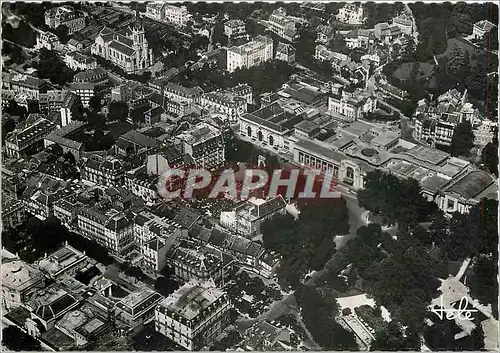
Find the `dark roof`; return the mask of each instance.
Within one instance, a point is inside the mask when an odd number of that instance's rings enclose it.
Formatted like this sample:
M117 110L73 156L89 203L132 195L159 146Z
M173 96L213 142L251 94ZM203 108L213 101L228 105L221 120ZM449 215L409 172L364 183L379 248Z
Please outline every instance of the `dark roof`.
M135 51L135 50L115 40L113 40L109 45L109 47L114 49L128 56L131 56Z
M494 181L489 174L483 171L478 170L476 171L472 171L446 189L447 192L453 192L458 194L466 199L470 199L475 197L494 182Z
M179 224L188 229L191 229L196 222L202 217L194 211L186 208L183 208L177 215L174 219L174 223L175 222Z

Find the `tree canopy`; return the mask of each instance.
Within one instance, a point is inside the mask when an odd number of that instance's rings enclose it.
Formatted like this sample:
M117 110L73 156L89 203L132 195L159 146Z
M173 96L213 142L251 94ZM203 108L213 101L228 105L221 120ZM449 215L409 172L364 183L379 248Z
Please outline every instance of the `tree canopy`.
M129 115L129 108L127 103L123 101L114 101L109 104L109 111L107 116L107 120L110 121L118 121L125 122L127 119Z
M311 269L316 270L321 269L334 253L335 249L334 236L349 233L349 217L345 199L333 199L328 201L312 202L302 207L297 221L290 214L278 215L264 222L261 228L265 247L279 253L284 257L278 272L280 280L287 285L297 286L304 275Z
M24 332L16 326L12 325L8 326L5 326L2 331L2 344L11 350L16 351L41 351L41 346L39 341L28 334Z
M360 206L370 211L375 215L380 215L383 219L385 224L396 224L413 226L417 223L425 220L437 210L437 206L432 202L427 202L421 194L421 189L418 183L415 179L400 179L393 175L379 170L375 170L367 174L365 188L358 192L358 199Z
M73 70L69 69L60 57L53 51L48 50L41 47L39 57L40 58L37 66L38 74L39 78L48 79L54 84L64 86L65 84L73 81L73 77L75 73Z

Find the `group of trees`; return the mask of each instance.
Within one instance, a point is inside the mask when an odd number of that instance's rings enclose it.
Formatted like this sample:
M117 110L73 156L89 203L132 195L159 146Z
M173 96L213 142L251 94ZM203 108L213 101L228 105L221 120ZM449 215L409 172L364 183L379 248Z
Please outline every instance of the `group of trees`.
M295 297L299 306L301 307L303 322L310 332L314 340L326 350L357 350L358 346L353 332L345 330L342 326L335 321L339 309L335 300L330 297L327 293L318 288L309 286L301 285L295 293Z
M108 110L107 121L112 122L116 121L125 122L127 121L129 114L129 108L127 103L123 101L114 101L109 104Z
M278 215L264 222L261 228L265 247L281 254L283 258L278 273L280 280L283 284L295 287L299 284L303 276L310 270L320 270L335 252L334 236L347 234L349 230L349 216L345 200L341 198L318 201L312 201L301 208L299 217L296 221L290 214Z
M156 280L154 286L155 290L161 294L166 297L174 292L179 288L180 284L173 278L173 274L167 264L160 273L160 276Z
M28 334L24 332L16 326L10 325L12 326L5 326L2 331L2 344L10 350L15 351L42 351L41 346L39 341Z
M435 203L426 201L421 194L421 189L416 179L400 179L393 175L379 170L375 170L367 174L365 188L358 192L358 199L360 206L370 211L372 214L381 216L384 224L392 225L397 223L400 226L413 226L420 222L426 221L438 211Z
M2 33L3 39L8 40L28 48L33 48L36 44L36 34L30 26L29 24L22 20L20 20L18 25L15 29L10 23L4 22L2 26Z
M50 217L43 221L35 217L30 217L26 223L26 232L30 239L29 247L25 250L25 245L19 242L20 236L14 232L2 232L2 243L11 253L19 253L20 258L25 261L31 263L41 257L58 249L66 241L72 246L81 251L85 251L100 263L107 265L114 262L113 258L109 255L107 250L98 244L87 239L75 233L70 233L68 229L55 217Z
M466 157L470 155L471 150L474 145L474 135L471 123L469 121L465 121L458 124L455 129L453 133L451 144L451 155L457 157L464 156Z
M48 79L54 84L58 85L63 86L68 83L73 81L73 79L75 72L68 67L66 65L62 59L58 56L56 52L52 51L42 48L40 50L38 63L35 68L38 70L38 77L44 79Z
M482 153L482 162L488 169L492 173L498 176L498 145L499 147L498 140L498 129L495 129L493 141L489 143L483 148Z

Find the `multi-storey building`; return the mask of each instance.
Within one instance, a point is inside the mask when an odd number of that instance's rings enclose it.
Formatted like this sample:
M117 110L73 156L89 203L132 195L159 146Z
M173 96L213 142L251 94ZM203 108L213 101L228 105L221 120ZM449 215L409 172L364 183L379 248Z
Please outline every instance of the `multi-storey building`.
M130 216L115 209L110 208L108 203L102 202L92 207L86 206L80 208L78 215L78 228L81 235L100 244L114 254L119 255L125 255L134 244L133 223Z
M185 6L180 6L180 7L168 4L164 8L164 21L180 26L185 26L191 18L191 16Z
M62 104L67 93L67 90L49 90L45 93L40 93L38 102L39 104L40 113L44 114L48 114L50 112L59 112Z
M153 176L147 174L146 166L141 166L137 168L129 171L125 175L125 182L124 187L135 195L140 197L142 199L148 204L153 204L158 197L157 186L157 181L158 177L153 175Z
M78 52L77 50L73 52L67 53L64 59L65 62L68 67L73 70L89 70L97 68L97 60L94 58Z
M30 76L18 74L11 78L10 84L12 89L16 94L25 96L29 99L38 100L41 93L46 93L49 88L49 84L45 80Z
M168 99L171 99L180 102L185 102L190 103L197 102L203 93L203 91L200 87L188 88L178 85L174 83L169 82L164 86L163 93Z
M328 103L328 112L332 115L337 116L343 120L354 121L358 120L363 114L368 112L372 112L376 109L377 105L377 100L371 97L363 97L359 96L355 98L343 95L337 95L333 94L329 96Z
M58 129L50 133L45 139L44 143L46 148L50 146L50 145L55 144L59 145L62 149L64 153L70 152L74 157L76 162L79 162L81 155L83 151L83 143L74 140L72 136L82 136L85 128L85 123L80 121L74 121L69 124Z
M68 34L72 34L85 28L85 17L84 13L80 11L75 11L71 6L65 5L59 7L50 9L45 12L45 24L49 27L55 29L61 25L65 25L68 29Z
M235 262L232 257L210 246L206 246L202 247L191 242L187 241L183 241L179 246L174 246L169 249L166 255L167 260L167 264L176 278L182 281L187 282L194 279L201 281L212 280L218 285L224 285L225 280L231 270L232 266Z
M14 257L15 258L2 258L1 270L2 276L2 305L5 309L10 310L20 306L33 294L45 286L43 274L38 269Z
M40 269L52 279L56 279L65 276L69 276L73 277L78 271L82 271L94 265L95 261L86 256L85 252L81 252L70 246L67 243L53 253L39 260L37 264Z
M97 68L75 74L74 78L74 82L84 83L88 82L97 83L104 83L108 80L108 76L106 71L100 67L97 67Z
M158 2L152 1L154 2L147 2L146 5L146 11L145 15L150 18L156 21L160 22L164 20L164 16L165 12L164 10L166 5L164 2Z
M19 200L15 199L4 193L2 195L2 213L1 217L2 223L2 231L6 231L7 229L12 228L22 223L26 218L26 216L23 202Z
M478 146L483 147L489 143L492 142L495 136L498 131L498 123L487 119L483 119L480 123L474 125L474 131L473 129L475 139L474 144Z
M245 22L241 20L235 19L236 20L231 20L227 21L224 25L224 32L229 39L234 39L246 35L246 27Z
M215 287L214 283L210 281L206 282L201 282L194 280L187 283L168 297L161 301L156 309L155 316L155 329L187 350L199 350L211 344L214 340L230 323L230 318L229 313L232 306L226 293Z
M132 331L137 331L145 324L155 319L155 309L157 305L163 298L160 294L152 290L138 290L138 291L131 293L115 305L115 312L116 318L129 326Z
M100 56L116 65L122 69L127 73L134 73L140 70L148 67L153 64L153 51L149 46L145 36L144 26L137 13L136 19L132 25L125 31L121 33L114 32L106 27L102 29L91 48L91 53Z
M113 157L102 157L98 155L91 155L90 157L83 159L81 166L81 175L82 179L90 182L105 186L118 186L124 184L124 174L125 174L123 165L121 161Z
M234 72L238 68L249 68L251 67L273 59L273 42L271 38L264 36L257 36L253 41L239 46L230 47L227 51L227 70L230 72Z
M206 93L201 97L200 105L211 112L217 113L221 113L228 117L229 121L232 123L236 123L241 115L247 113L247 99L239 95L245 93L245 91L241 89L235 90L231 90L217 91Z
M278 60L284 61L290 64L296 63L295 62L295 55L296 51L294 47L290 44L286 44L280 42L277 48L276 55L275 59Z
M182 153L190 155L198 166L211 169L220 166L225 160L225 148L222 133L215 127L206 123L201 123L187 131L184 132L176 136L176 144Z
M19 157L38 152L43 145L43 141L45 137L57 128L57 125L44 118L39 118L35 121L32 121L28 124L24 125L27 127L17 130L15 130L7 135L5 142L5 152L8 157Z
M315 59L321 61L331 61L335 59L344 60L348 60L349 56L344 54L328 50L325 46L321 45L317 45L315 48Z
M353 3L345 5L341 8L336 16L337 20L344 23L355 24L362 24L365 20L365 16L363 8Z
M320 25L316 28L317 36L316 42L326 45L335 37L335 29L332 27L328 25Z
M490 32L491 30L495 25L489 21L487 20L481 20L473 25L473 35L475 39L479 39L483 38L485 34Z
M220 224L239 234L249 237L254 236L260 232L260 227L263 222L278 213L284 213L285 209L286 203L281 195L280 195L268 200L257 199L253 198L237 206L232 211L222 211L220 217Z
M61 121L61 126L65 126L71 123L76 116L82 114L83 105L79 95L73 92L67 91L64 95L63 100L61 103L60 109Z
M80 100L84 107L88 107L90 99L96 94L97 84L95 83L81 83L73 82L69 84L69 90L80 98Z
M293 41L297 36L296 32L295 21L287 15L285 8L280 8L273 11L270 16L268 21L270 30L275 33L279 36L289 41Z
M392 24L398 26L404 34L408 35L412 35L413 33L413 22L411 18L407 15L406 14L402 14L402 15L396 17L392 19Z
M54 50L58 49L61 45L59 38L53 33L49 32L37 32L37 36L36 38L37 42L36 44L36 48L40 48L38 49L44 48L48 50Z

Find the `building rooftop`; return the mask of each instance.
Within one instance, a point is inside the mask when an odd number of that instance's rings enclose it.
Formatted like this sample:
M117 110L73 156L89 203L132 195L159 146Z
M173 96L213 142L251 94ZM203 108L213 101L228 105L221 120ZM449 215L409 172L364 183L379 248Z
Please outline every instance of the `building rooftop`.
M68 245L64 245L63 247L46 257L42 259L38 262L38 266L47 273L51 276L56 276L69 269L78 263L82 261L90 261L90 259L83 253Z
M213 126L204 122L193 127L189 130L183 132L176 137L176 138L185 142L191 145L195 145L200 144L212 139L220 136L221 134L220 130Z
M300 123L303 119L302 115L297 115L286 111L276 102L272 103L272 104L262 108L252 113L248 113L242 116L242 119L246 119L258 124L260 124L264 126L280 133L283 133L293 128L296 124Z
M2 277L2 286L5 286L7 288L18 291L22 291L34 285L38 282L42 281L43 277L40 271L34 267L20 260L12 259L6 259L2 257L2 263L1 267Z
M225 292L215 287L214 283L210 281L202 282L196 280L192 280L184 285L164 300L158 305L172 311L188 320L193 320L217 300L225 295Z
M441 163L450 156L446 153L437 149L434 149L430 147L417 145L404 153L418 160L431 163L432 164L437 165Z
M478 195L489 186L495 182L487 172L479 170L475 170L471 171L454 183L445 189L445 192L453 193L467 200L474 198Z
M133 310L148 301L152 298L160 298L161 296L156 292L152 290L139 290L129 294L117 303L117 307L122 308L127 307Z

